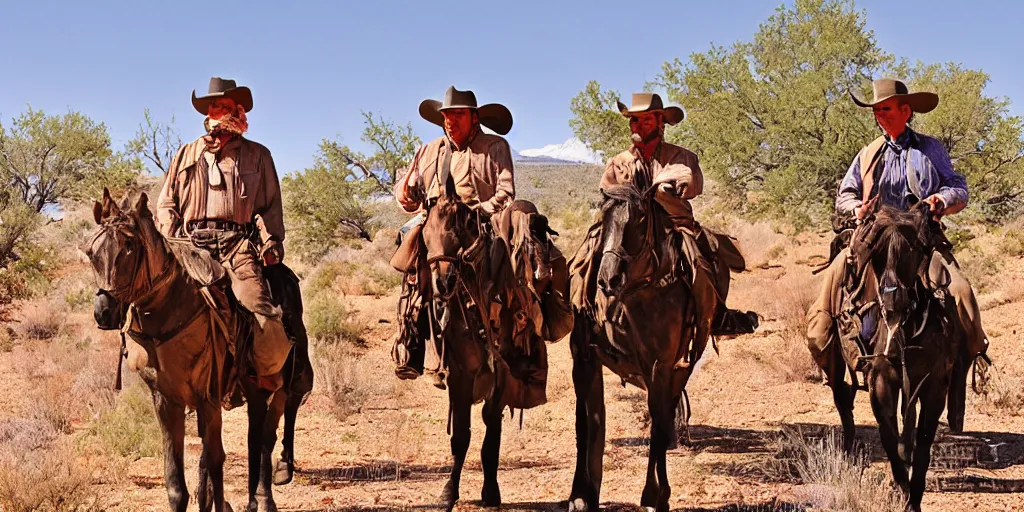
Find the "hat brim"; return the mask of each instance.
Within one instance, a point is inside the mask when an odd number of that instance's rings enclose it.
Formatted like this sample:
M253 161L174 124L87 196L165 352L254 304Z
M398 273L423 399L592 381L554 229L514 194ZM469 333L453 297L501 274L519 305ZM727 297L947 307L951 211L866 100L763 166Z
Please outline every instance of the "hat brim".
M670 125L675 125L685 119L685 112L679 107L674 106L664 107L660 109L652 109L649 107L642 109L638 109L632 110L620 101L617 101L618 108L621 114L626 117L630 117L638 114L645 113L662 112L666 123Z
M849 94L854 103L861 107L869 108L892 98L899 98L904 102L910 106L912 111L918 113L927 113L935 109L939 102L939 98L937 94L930 92L918 92L906 94L895 94L884 97L872 102L864 101L859 98L850 90Z
M431 123L444 128L443 110L462 108L476 109L481 124L500 135L507 135L511 130L513 123L513 117L508 108L500 104L486 104L478 107L454 105L443 107L441 101L429 99L422 101L419 107L419 112L422 118Z
M251 90L247 87L242 86L219 93L214 93L199 97L196 96L196 90L192 91L192 103L196 111L204 115L208 115L209 106L213 104L218 98L230 98L243 107L246 112L252 111L253 105L253 100Z

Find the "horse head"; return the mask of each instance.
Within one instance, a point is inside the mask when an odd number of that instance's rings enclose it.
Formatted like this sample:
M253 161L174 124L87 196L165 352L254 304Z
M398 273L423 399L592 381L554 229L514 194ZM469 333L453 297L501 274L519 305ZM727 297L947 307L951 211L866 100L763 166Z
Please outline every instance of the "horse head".
M650 271L650 258L655 255L650 204L635 186L629 184L609 188L602 191L604 198L601 208L602 229L600 249L601 257L596 281L601 291L608 297L619 296L626 286Z
M481 231L480 224L470 208L455 193L453 184L449 183L448 191L433 203L428 205L427 212L422 231L422 236L426 250L427 262L431 269L433 291L436 297L448 296L455 290L459 269L462 263L470 261L474 250L481 242Z
M127 196L119 206L111 197L109 191L105 187L102 200L94 203L93 214L97 226L81 249L90 261L98 288L94 301L94 316L101 329L118 329L123 321L126 305L142 297L164 268L168 255L148 207L148 196L144 193L130 206Z
M850 246L851 259L858 276L868 268L872 270L878 284L880 311L890 339L901 332L904 325L914 311L928 299L928 291L924 285L924 276L927 276L932 251L941 243L927 203L919 202L906 212L886 206L872 205L853 233Z

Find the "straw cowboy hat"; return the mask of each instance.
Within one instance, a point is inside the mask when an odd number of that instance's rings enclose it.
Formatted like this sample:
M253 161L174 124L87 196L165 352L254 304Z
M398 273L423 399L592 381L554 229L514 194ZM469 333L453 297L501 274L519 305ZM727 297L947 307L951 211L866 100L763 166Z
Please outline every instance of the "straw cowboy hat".
M910 93L908 87L901 81L893 79L880 79L873 81L873 101L868 102L857 98L851 90L849 93L853 101L861 107L871 107L890 98L899 97L901 101L909 105L913 112L924 113L932 111L938 105L939 97L936 93L922 92Z
M252 111L253 105L253 100L251 92L248 87L238 87L235 81L216 77L210 79L208 94L197 98L195 89L192 93L192 103L195 109L201 114L206 115L210 106L219 98L230 98L243 107L246 112Z
M666 123L670 125L674 125L680 122L684 119L685 115L684 111L679 107L673 106L666 108L660 96L655 93L645 93L634 93L632 96L632 105L628 107L620 101L617 102L619 111L626 117L641 113L654 112L662 112Z
M431 99L424 99L419 106L419 113L425 120L439 126L444 127L444 119L441 112L448 109L467 108L477 111L480 123L488 128L501 135L506 135L511 129L513 122L512 115L508 108L503 105L494 103L478 106L475 94L471 91L460 91L451 86L446 91L443 102Z

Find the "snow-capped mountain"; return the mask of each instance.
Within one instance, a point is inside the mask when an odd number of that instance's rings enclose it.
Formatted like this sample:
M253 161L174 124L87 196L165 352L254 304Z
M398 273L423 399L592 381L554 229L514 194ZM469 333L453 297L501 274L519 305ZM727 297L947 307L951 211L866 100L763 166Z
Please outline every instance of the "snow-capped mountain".
M546 145L541 148L522 150L514 153L514 158L519 161L530 162L559 162L600 164L604 162L599 154L592 151L582 142L576 138L571 138L560 144L552 144Z

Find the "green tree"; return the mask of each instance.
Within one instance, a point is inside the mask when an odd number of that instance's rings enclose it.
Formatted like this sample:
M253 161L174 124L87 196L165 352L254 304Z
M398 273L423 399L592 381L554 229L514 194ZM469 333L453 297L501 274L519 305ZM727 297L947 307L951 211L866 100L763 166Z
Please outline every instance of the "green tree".
M144 111L144 122L140 123L135 137L126 144L126 153L142 161L148 161L152 174L165 175L171 162L176 152L182 145L181 133L174 127L174 117L167 124L154 120L148 107Z
M586 144L588 148L600 154L605 160L630 147L630 132L628 124L616 107L620 97L616 91L602 91L599 82L591 80L586 86L571 102L570 107L573 116L569 122L570 126L577 138Z
M66 200L81 200L90 197L105 185L113 190L124 189L136 181L140 163L129 156L112 151L110 138L104 123L97 123L83 114L71 111L62 116L48 116L31 108L14 119L9 129L0 124L0 183L9 188L8 194L11 199L29 205L37 212Z
M666 88L670 99L683 105L689 115L679 129L669 130L669 138L693 148L701 156L703 169L743 212L787 218L800 225L823 220L831 210L836 186L858 150L877 133L873 121L849 100L848 91L861 91L864 85L892 64L892 59L877 46L872 32L866 29L865 13L853 10L851 1L797 0L792 8L780 7L759 29L751 42L738 42L728 49L717 45L707 52L692 54L687 64L679 59L665 63L655 85Z
M282 187L286 214L296 234L293 238L301 255L312 260L320 258L343 240L355 237L370 240L375 226L371 203L391 194L396 180L404 174L421 140L413 134L411 125L400 126L369 113L364 113L365 123L362 139L375 149L371 155L365 156L348 147L326 139L321 142L313 166L302 171L289 174L282 179Z
M413 132L411 124L400 126L379 116L375 119L372 112L362 112L365 126L360 139L371 146L374 152L369 157L345 147L342 155L347 159L346 164L360 170L361 178L373 184L373 191L382 194L391 194L397 180L403 175L415 154L416 149L422 142Z
M914 128L939 139L948 149L955 169L967 177L971 196L968 212L990 222L1000 222L1011 216L1019 215L1024 207L1021 196L1024 191L1024 120L1019 116L1009 116L1010 99L987 97L983 92L990 79L988 74L978 70L964 69L959 63L929 64L919 63L907 72L914 90L930 90L940 95L940 102L936 110L914 121Z

